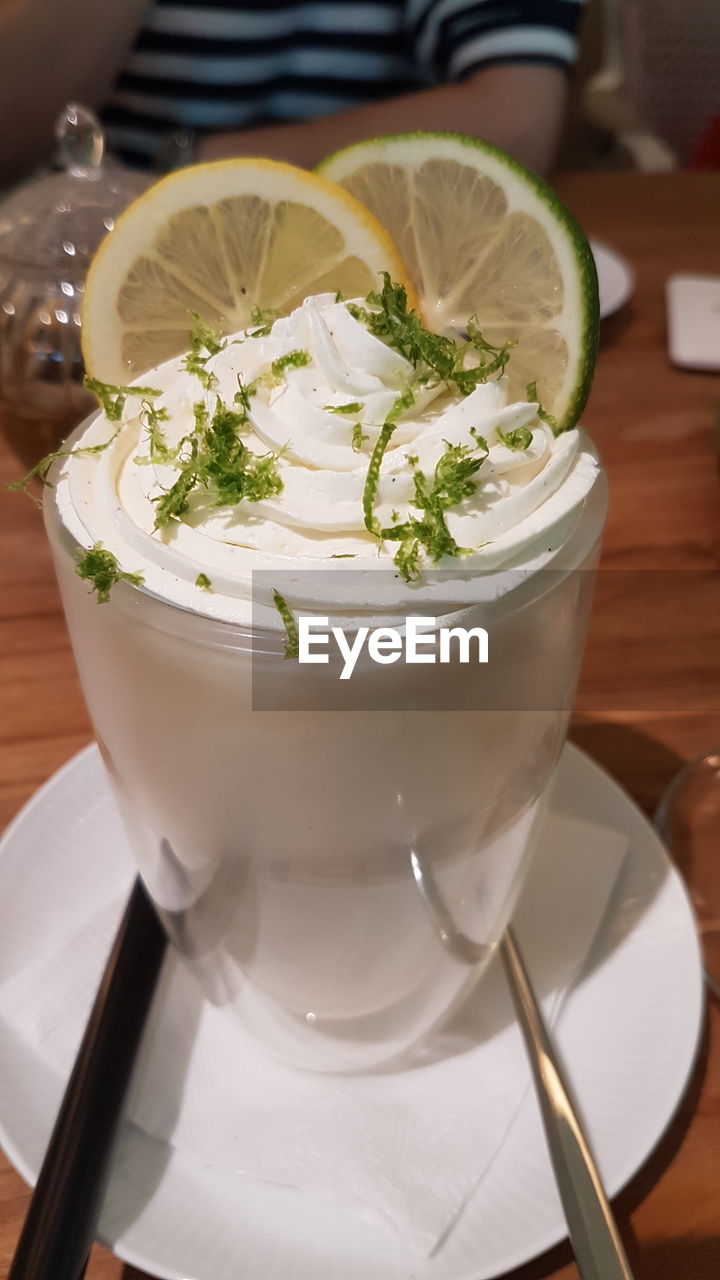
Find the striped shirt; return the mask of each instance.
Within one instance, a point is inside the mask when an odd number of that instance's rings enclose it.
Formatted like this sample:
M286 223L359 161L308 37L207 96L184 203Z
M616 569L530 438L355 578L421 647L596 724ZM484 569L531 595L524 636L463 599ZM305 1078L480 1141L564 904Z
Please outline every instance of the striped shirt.
M314 118L436 84L456 81L478 68L502 62L540 62L566 68L573 62L582 0L253 0L155 0L103 113L111 147L133 164L151 165L162 140L179 127L212 132Z

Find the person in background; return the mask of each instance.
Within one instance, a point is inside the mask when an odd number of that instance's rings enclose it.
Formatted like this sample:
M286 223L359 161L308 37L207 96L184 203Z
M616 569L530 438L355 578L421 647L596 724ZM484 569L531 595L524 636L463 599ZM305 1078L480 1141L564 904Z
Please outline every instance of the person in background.
M333 150L374 135L418 129L455 130L488 139L541 173L552 164L562 123L567 71L575 57L582 0L227 0L3 0L0 10L0 117L5 123L0 159L0 183L49 157L54 117L67 100L78 100L101 111L111 149L135 167L166 168L185 162L235 155L266 156L310 167Z

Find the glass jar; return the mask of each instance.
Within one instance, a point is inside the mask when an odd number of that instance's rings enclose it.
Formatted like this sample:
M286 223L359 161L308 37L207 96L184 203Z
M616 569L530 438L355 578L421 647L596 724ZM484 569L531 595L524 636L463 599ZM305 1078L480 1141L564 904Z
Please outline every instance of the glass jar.
M30 468L65 439L96 402L83 387L84 372L80 342L83 289L89 263L102 239L112 230L120 211L148 185L148 178L115 165L103 164L104 137L94 114L77 104L68 104L55 125L62 171L35 178L13 191L0 206L0 431L25 465Z

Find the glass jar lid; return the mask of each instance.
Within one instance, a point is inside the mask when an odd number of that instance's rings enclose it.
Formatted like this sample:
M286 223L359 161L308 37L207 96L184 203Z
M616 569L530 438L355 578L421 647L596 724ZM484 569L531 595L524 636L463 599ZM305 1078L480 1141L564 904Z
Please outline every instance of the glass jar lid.
M61 171L34 178L14 190L0 205L0 257L18 267L45 269L49 277L84 279L91 258L104 236L113 229L117 216L149 184L149 178L113 163L103 163L104 137L99 121L89 108L71 102L65 107L58 118L55 128Z

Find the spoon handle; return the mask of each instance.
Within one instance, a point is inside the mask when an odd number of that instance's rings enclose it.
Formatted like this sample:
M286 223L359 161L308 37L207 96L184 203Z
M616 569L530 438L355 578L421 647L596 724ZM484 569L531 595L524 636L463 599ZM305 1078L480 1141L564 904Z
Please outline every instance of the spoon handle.
M633 1280L633 1275L596 1166L569 1095L521 956L511 930L507 929L501 945L501 952L512 995L531 1065L552 1163L581 1280Z

